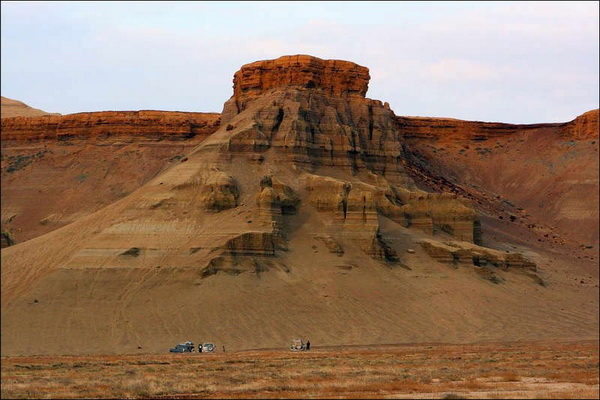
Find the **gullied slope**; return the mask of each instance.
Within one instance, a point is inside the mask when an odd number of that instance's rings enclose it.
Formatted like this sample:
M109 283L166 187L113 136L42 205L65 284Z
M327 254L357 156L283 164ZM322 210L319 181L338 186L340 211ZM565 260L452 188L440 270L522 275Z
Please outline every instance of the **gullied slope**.
M526 236L559 252L567 252L581 258L594 261L597 250L599 233L598 194L599 187L598 152L598 109L586 113L567 123L527 125L494 124L443 119L433 119L398 117L412 170L425 177L427 188L437 190L452 190L472 199L479 209L507 230L524 229Z
M19 243L61 227L101 208L132 192L169 165L183 161L187 152L217 129L219 125L219 114L152 111L137 111L133 112L106 112L84 113L61 116L2 118L2 141L1 170L2 231L11 237L14 242ZM3 240L3 247L11 242Z
M17 117L33 117L45 115L58 115L53 113L48 113L44 111L37 109L31 107L20 101L8 98L1 96L0 113L0 118Z
M574 285L561 275L570 265L551 266L546 254L494 242L482 247L479 215L470 204L452 193L431 193L418 189L412 176L410 156L393 112L379 101L366 99L365 67L304 56L293 56L244 66L235 76L234 96L225 103L220 128L188 154L185 162L177 163L124 198L65 227L2 251L2 354L162 351L179 340L212 341L232 349L286 346L292 337L309 337L314 344L374 344L408 342L462 342L480 340L594 337L598 328L597 285Z

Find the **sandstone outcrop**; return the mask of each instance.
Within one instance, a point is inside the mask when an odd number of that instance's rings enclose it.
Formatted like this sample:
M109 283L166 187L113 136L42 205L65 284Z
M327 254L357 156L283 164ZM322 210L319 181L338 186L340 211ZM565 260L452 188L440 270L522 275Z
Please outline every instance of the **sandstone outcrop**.
M56 117L3 120L3 140L25 138L32 140L51 138L62 140L81 138L133 137L156 140L180 140L214 131L219 125L223 126L197 151L214 155L211 166L189 166L204 169L190 180L174 187L175 194L189 204L198 204L202 210L216 213L240 206L241 187L255 187L236 183L237 177L223 161L231 162L240 155L259 164L290 166L303 173L302 187L309 203L317 212L327 214L323 219L327 235L343 249L344 241L350 241L374 258L387 261L397 259L396 251L388 245L380 230L379 215L384 215L407 229L416 228L430 235L445 234L457 239L477 243L478 219L473 209L451 194L427 193L417 189L406 168L404 140L433 130L429 120L396 117L386 104L365 97L369 80L368 69L353 63L306 56L287 56L274 60L260 61L243 66L234 76L233 96L225 103L222 115L195 113L168 113L152 111L85 113ZM267 174L260 181L254 197L256 220L281 248L285 247L286 216L297 214L301 196L296 191L273 176ZM488 131L503 135L516 129L506 124L486 124L455 121L452 130L476 139ZM255 251L270 254L273 250L261 240L262 235L242 230L224 248L231 253L231 246L245 248L244 239L257 243ZM149 210L176 209L178 202L166 196L149 203ZM333 177L319 170L341 171L346 178ZM448 129L451 120L436 120L440 129Z
M404 139L427 139L445 141L482 141L496 138L509 137L527 131L537 130L541 128L558 127L562 124L513 124L489 122L469 121L447 118L419 117L413 117L397 116L396 119L399 129Z
M456 267L461 266L474 266L478 267L491 266L506 270L513 269L521 269L535 272L537 268L536 264L519 253L504 252L475 245L466 242L454 241L449 241L441 242L424 238L420 243L423 249L433 258L442 263L448 264Z
M554 130L561 137L571 140L584 140L598 137L599 127L598 116L600 111L596 109L587 112L579 116L572 121L563 123L515 124L474 121L467 121L449 118L419 117L397 116L395 117L399 130L405 140L416 139L423 139L455 142L466 141L485 141L490 139L507 138L518 136L531 132L542 135L549 129Z
M256 255L267 256L273 256L275 252L275 242L273 233L269 232L246 232L227 241L224 247L228 254L236 256L252 256Z
M322 177L314 175L307 175L304 180L305 188L308 193L308 201L317 211L324 212L329 212L334 214L337 220L341 221L345 220L347 209L347 195L351 188L349 183L330 177Z
M225 273L235 275L245 272L260 273L275 268L289 273L288 267L276 260L271 259L276 255L276 250L286 250L285 242L286 240L284 215L295 214L300 199L291 188L269 175L261 177L259 184L260 188L256 198L256 206L255 221L250 221L265 230L256 230L246 231L227 239L223 245L212 247L211 252L217 252L218 256L213 256L207 265L202 270L201 275L205 278L213 275L221 271ZM220 172L222 181L224 176ZM231 189L230 183L227 188Z
M78 139L83 140L100 140L110 138L121 138L129 140L185 140L193 137L210 135L218 128L221 115L214 113L177 112L157 111L107 111L103 112L92 112L63 115L49 115L37 117L22 117L2 118L1 123L1 141L26 141L31 142L56 140L61 141Z
M346 96L336 96L325 90L293 86L285 90L270 91L260 96L247 96L243 108L238 107L238 99L234 96L225 104L222 116L223 124L235 127L227 132L227 148L228 152L260 155L271 149L275 150L273 155L283 162L289 162L307 169L323 166L345 169L350 172L369 171L376 174L384 174L387 179L398 185L411 187L412 182L405 173L401 158L402 150L401 137L396 125L393 112L379 101L367 99L360 95Z
M344 239L350 240L356 244L367 254L376 259L386 261L397 261L397 253L386 244L379 231L379 226L377 200L382 189L362 183L353 183L340 180L330 177L325 177L314 175L307 175L304 180L305 188L308 193L308 201L319 213L325 213L329 215L325 220L334 234ZM332 253L343 254L342 248L331 235L316 236L316 238L323 241Z
M444 232L460 240L476 243L480 240L477 234L478 219L475 211L459 200L456 195L449 193L435 194L437 193L430 193L413 197L404 205L400 207L404 215L407 227L414 226L434 236L437 232Z
M564 138L574 140L585 140L599 137L600 126L599 125L599 110L595 109L587 112L579 116L572 121L565 123L560 126L560 133Z
M242 66L234 75L234 93L233 98L237 108L237 112L241 112L245 107L245 103L250 99L261 95L273 89L287 89L295 87L318 90L335 96L356 95L364 97L367 91L370 77L368 69L351 62L339 60L323 60L316 57L305 55L295 55L293 56L284 56L274 60L259 61Z
M271 176L264 176L260 182L260 186L261 190L257 197L257 204L260 210L265 210L279 215L282 214L296 214L300 201L299 196L289 187Z
M378 212L403 226L416 228L432 235L444 232L460 240L478 243L480 239L478 232L479 222L474 209L466 205L455 195L448 193L427 193L396 188L388 185L383 187L370 185L363 183L354 184L327 177L308 176L305 181L310 203L318 210L332 213L338 223L343 223L344 229L349 231L354 230L360 231L371 230L377 231L378 223L377 216Z
M239 190L235 181L234 178L219 170L213 170L204 177L199 193L199 201L207 211L217 212L236 207L238 203L239 194Z
M263 272L266 272L270 270L277 270L285 272L290 272L289 268L284 264L273 259L257 257L220 256L212 259L205 268L203 268L200 274L202 278L207 278L221 272L230 275L237 275L248 272L258 275Z

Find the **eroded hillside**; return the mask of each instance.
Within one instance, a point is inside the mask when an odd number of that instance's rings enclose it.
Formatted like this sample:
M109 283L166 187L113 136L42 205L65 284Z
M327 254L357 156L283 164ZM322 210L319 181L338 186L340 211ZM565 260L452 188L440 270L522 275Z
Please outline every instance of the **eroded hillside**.
M512 241L520 241L534 247L542 246L560 253L568 253L590 265L590 271L596 272L593 266L597 260L599 229L598 199L599 181L598 158L598 109L585 113L570 122L559 124L515 125L492 123L470 122L455 120L398 117L407 150L407 157L418 180L430 190L443 190L455 192L473 200L490 232L499 230L510 236Z
M95 211L129 194L165 168L184 159L186 153L216 130L219 125L219 114L154 111L138 111L134 112L105 112L83 113L60 116L2 118L1 200L2 204L2 231L17 244L61 227Z
M225 103L219 128L172 165L117 201L52 232L2 250L2 354L34 354L162 352L176 340L208 340L236 349L285 346L291 337L307 337L322 345L501 340L598 337L598 278L580 265L582 260L522 241L513 225L498 226L488 222L497 210L486 211L487 204L451 178L436 175L435 164L418 146L433 146L427 139L412 146L409 130L385 103L366 98L369 69L350 62L305 56L288 56L243 66L234 76L234 95Z

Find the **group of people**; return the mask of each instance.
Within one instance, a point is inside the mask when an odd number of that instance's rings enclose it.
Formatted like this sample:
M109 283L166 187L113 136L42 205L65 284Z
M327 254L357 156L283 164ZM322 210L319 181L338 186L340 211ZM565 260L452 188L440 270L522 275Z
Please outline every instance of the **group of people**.
M306 351L310 350L311 344L309 339L305 342L301 339L294 339L290 347L290 350L295 351Z

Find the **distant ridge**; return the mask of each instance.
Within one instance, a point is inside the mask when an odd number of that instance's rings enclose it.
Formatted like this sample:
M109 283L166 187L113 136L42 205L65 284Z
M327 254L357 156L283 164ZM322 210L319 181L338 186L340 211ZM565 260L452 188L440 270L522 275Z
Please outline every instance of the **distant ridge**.
M47 115L61 115L58 113L49 113L42 110L36 109L31 107L24 103L20 101L1 96L1 118L16 117L22 116L25 117L31 117Z

